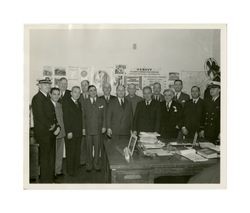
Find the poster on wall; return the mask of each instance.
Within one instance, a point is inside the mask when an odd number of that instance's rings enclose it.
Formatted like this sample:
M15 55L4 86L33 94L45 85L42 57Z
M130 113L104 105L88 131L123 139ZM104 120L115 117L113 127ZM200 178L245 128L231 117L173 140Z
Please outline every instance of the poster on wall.
M179 72L169 72L169 79L167 80L174 81L175 80L179 80Z
M122 75L126 74L126 67L128 66L124 65L116 65L115 68L114 74Z
M160 68L154 68L142 67L140 68L136 68L132 69L127 72L127 75L131 76L135 76L138 75L142 76L147 75L145 76L151 75L149 76L156 75L160 75Z
M80 78L80 82L84 80L88 80L91 84L91 77L92 71L91 73L91 68L87 67L80 67L79 70Z
M128 85L131 84L131 83L136 85L136 89L138 90L142 90L142 76L125 76L124 81L124 86L127 88Z
M112 73L112 69L110 68L105 68L103 69L95 69L92 76L92 80L91 82L96 86L98 94L102 94L102 85L105 83L110 83L111 85Z
M79 79L80 78L80 74L79 67L73 66L69 66L67 69L67 78L70 79Z
M162 91L167 88L168 88L167 80L167 76L163 75L158 75L160 76L143 76L142 85L142 87L148 86L152 87L155 82L157 82L161 84Z
M53 73L53 67L51 66L44 66L43 69L43 76L47 77L47 76L51 77Z
M64 67L55 67L54 70L54 75L57 76L66 76L66 68Z

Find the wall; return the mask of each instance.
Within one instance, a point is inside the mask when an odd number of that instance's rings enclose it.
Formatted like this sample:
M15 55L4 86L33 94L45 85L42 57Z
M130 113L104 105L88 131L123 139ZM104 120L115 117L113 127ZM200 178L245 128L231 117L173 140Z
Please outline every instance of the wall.
M42 69L44 65L61 66L73 66L106 67L113 66L117 64L125 64L132 68L145 66L150 67L161 68L163 73L187 71L203 71L204 63L205 59L209 57L214 57L219 63L220 59L220 34L219 30L180 30L158 29L122 30L120 29L114 30L44 30L37 29L30 32L30 99L37 91L36 80L42 77ZM135 51L132 47L135 42L138 48Z

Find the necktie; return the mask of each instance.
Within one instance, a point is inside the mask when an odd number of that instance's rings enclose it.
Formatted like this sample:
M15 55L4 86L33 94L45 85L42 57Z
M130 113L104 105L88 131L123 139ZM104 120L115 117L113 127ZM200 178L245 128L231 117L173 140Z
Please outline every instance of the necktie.
M76 105L78 109L79 107L79 105L77 101L75 101L75 105Z
M121 99L121 105L124 109L124 101L125 100Z
M166 107L167 107L167 111L169 111L170 107L170 106L169 102Z
M197 101L193 100L193 103L196 104L196 102Z

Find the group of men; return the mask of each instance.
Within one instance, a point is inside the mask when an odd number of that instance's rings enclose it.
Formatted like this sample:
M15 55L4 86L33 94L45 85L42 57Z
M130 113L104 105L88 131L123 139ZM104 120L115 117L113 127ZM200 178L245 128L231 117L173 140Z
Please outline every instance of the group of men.
M157 82L152 87L148 86L143 88L143 98L135 94L137 89L135 84L128 84L127 89L128 94L126 97L126 88L122 85L118 85L116 89L116 96L111 95L111 86L108 82L103 84L103 96L98 97L96 87L84 79L81 83L81 87L75 86L70 90L67 89L68 85L68 80L64 77L60 79L58 87L51 88L51 83L50 79L44 79L39 81L39 92L32 98L32 106L34 121L35 136L40 146L40 183L53 183L55 175L62 175L62 170L63 148L65 143L66 153L66 162L67 174L72 176L76 175L80 165L86 164L86 171L89 172L93 170L100 171L101 167L101 158L103 155L103 141L108 140L114 141L121 140L128 141L132 133L137 135L141 132L156 132L160 133L162 138L167 139L177 139L178 137L193 138L196 132L200 136L212 142L216 141L220 135L220 84L212 84L208 87L211 97L204 100L200 98L200 88L194 85L191 90L191 97L182 91L183 83L180 79L174 82L174 89L166 89L161 94L161 84Z

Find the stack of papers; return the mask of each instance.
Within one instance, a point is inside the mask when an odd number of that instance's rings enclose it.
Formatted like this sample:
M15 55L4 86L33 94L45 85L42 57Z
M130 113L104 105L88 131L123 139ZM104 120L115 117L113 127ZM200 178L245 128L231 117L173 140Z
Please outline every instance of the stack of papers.
M196 155L196 150L194 149L187 149L185 150L181 150L180 149L179 154L182 156L194 162L200 162L207 161L208 159L201 156L197 154Z
M152 143L150 144L154 143L157 143L158 141L157 137L160 136L158 133L152 132L140 132L139 136L141 144L142 143Z
M166 144L162 142L157 139L158 135L159 136L161 135L155 132L140 132L139 137L139 142L140 146L142 149L144 154L147 155L153 155L162 156L173 155L168 150L164 150L162 149L165 145Z

